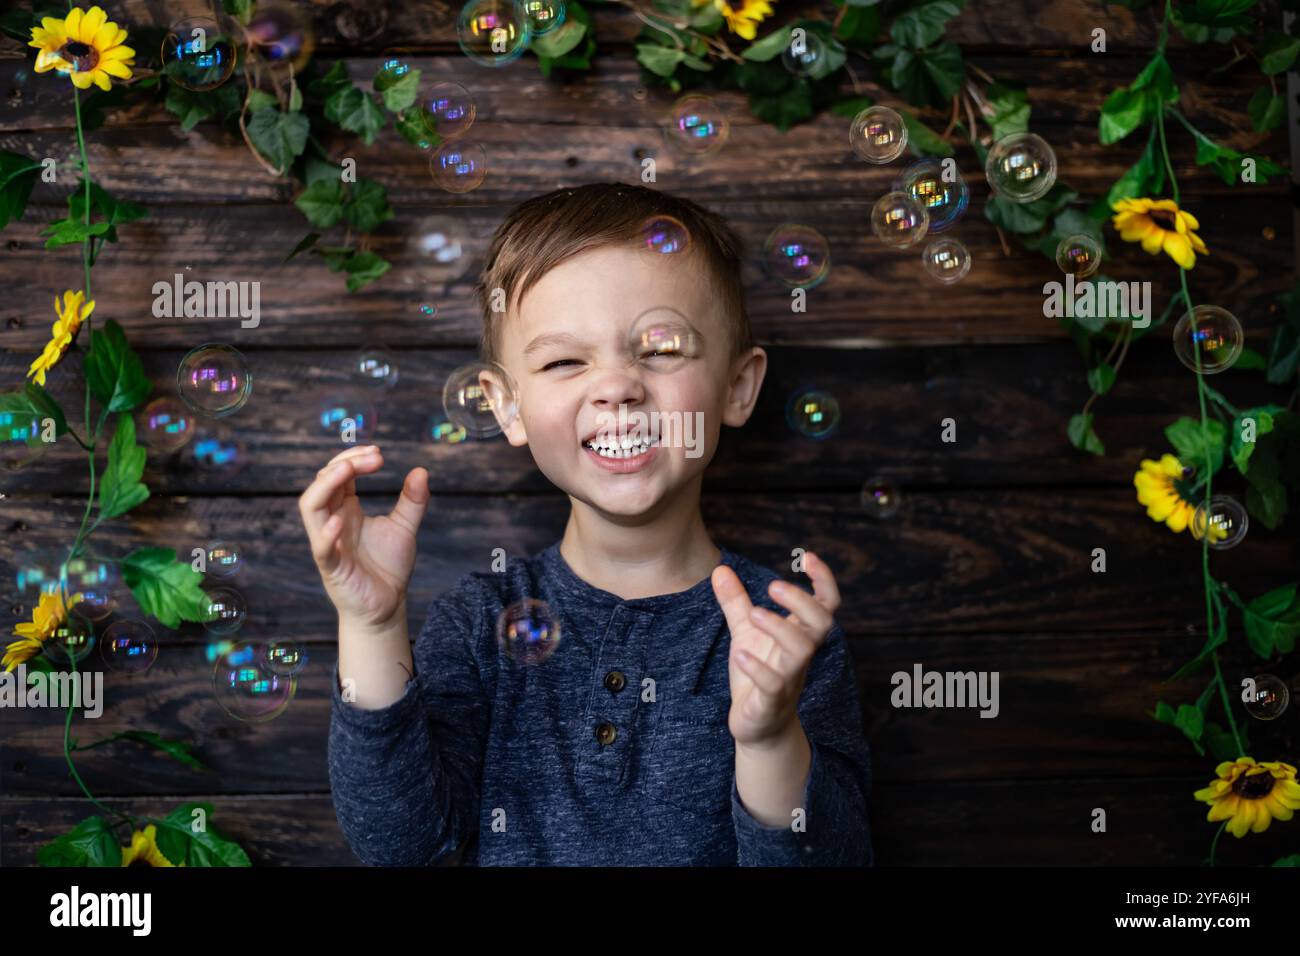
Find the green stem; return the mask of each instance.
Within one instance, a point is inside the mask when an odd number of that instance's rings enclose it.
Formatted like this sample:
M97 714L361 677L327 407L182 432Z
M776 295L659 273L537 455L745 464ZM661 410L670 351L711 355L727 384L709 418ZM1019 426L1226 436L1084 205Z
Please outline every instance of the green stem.
M1227 820L1220 827L1216 833L1210 848L1209 864L1211 867L1215 866L1215 854L1218 842L1227 825Z
M107 815L116 815L122 821L134 826L134 821L127 815L117 810L104 805L93 796L85 784L77 770L71 756L71 740L70 733L73 710L76 704L76 695L70 695L65 722L64 745L64 754L70 773L88 800ZM69 656L73 675L77 674L75 651L65 648Z

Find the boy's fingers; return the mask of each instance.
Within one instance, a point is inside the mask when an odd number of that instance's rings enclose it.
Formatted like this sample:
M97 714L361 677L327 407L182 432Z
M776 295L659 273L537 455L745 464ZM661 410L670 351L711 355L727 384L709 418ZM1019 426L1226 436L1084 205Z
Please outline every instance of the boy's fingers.
M784 685L784 681L780 674L754 656L743 651L737 651L737 664L746 675L750 677L756 687L771 698L778 697Z
M416 533L426 511L430 495L428 487L428 472L422 468L415 468L407 475L397 502L389 517L412 533Z
M339 507L344 497L356 493L352 481L356 473L371 471L378 467L378 458L358 458L354 456L340 458L322 471L317 479L304 491L299 500L300 513L313 545L328 517Z
M783 581L774 581L769 587L769 593L774 601L791 612L801 624L818 633L826 633L834 622L831 613L814 597L795 584Z
M330 468L340 461L350 458L361 457L365 457L374 454L383 454L379 451L378 446L370 445L366 446L358 446L349 448L337 454L318 471L318 477L322 475Z
M817 647L815 642L789 619L764 608L755 608L755 613L750 616L756 627L772 638L781 653L778 661L772 662L770 655L766 662L787 676L791 676L810 661Z
M813 583L815 597L832 615L841 603L841 596L833 574L828 565L818 556L811 552L805 552L805 569Z
M340 539L343 526L342 517L336 514L330 516L323 526L317 539L313 539L312 546L313 556L320 570L324 573L331 573L336 570L341 560L341 554L337 546Z
M748 615L752 605L744 587L733 570L725 565L718 565L711 574L711 582L717 599L733 635L739 632L748 621Z

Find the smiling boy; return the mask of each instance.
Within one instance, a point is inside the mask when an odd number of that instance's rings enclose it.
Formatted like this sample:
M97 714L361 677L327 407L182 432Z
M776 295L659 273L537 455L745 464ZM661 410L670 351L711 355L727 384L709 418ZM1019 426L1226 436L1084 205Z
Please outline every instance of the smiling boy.
M376 447L348 449L326 466L300 498L301 515L327 592L339 613L339 661L334 682L328 757L333 796L342 831L361 861L387 866L443 863L460 851L465 864L865 865L873 862L867 817L870 765L847 643L832 615L841 602L832 572L812 551L802 556L813 593L712 542L699 509L702 480L723 426L741 427L753 411L766 370L766 353L752 343L743 297L740 240L721 218L696 204L636 185L605 183L555 191L520 204L496 230L477 292L484 307L483 358L499 364L513 380L517 415L496 408L508 442L529 447L541 472L570 498L571 511L562 539L534 556L510 559L503 573L471 572L432 604L411 654L405 594L415 561L416 533L430 496L425 469L412 469L391 514L365 517L355 493L355 478L383 467ZM496 623L502 611L527 598L544 602L562 637L545 661L526 664L499 646ZM644 240L647 222L680 223L684 247L668 253ZM699 424L694 442L683 441L687 428L625 431L628 420Z

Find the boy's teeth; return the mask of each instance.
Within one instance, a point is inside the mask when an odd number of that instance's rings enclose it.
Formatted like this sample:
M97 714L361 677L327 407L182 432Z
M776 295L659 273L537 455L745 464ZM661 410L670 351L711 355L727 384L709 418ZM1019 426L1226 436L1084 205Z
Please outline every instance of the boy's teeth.
M625 458L644 453L652 444L646 439L633 439L627 436L621 439L603 439L598 443L594 440L585 441L585 446L603 457L612 458Z

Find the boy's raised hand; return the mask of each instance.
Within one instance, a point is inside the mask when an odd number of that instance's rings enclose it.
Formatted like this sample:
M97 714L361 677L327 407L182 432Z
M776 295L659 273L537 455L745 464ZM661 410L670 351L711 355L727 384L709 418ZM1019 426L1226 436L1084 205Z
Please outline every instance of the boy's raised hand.
M376 472L384 463L377 445L346 449L324 467L299 499L300 514L325 588L342 621L366 627L381 627L391 623L394 615L402 608L416 557L417 532L430 497L427 471L418 467L407 474L399 499L390 515L368 516L363 513L356 492L355 477Z
M811 552L804 553L804 567L813 584L814 595L785 581L772 581L768 591L774 601L791 612L787 617L753 605L740 579L731 568L721 564L713 571L711 582L730 629L729 677L732 702L727 725L737 744L757 744L780 735L797 721L797 708L811 660L833 627L833 614L840 604L838 588L830 568Z

